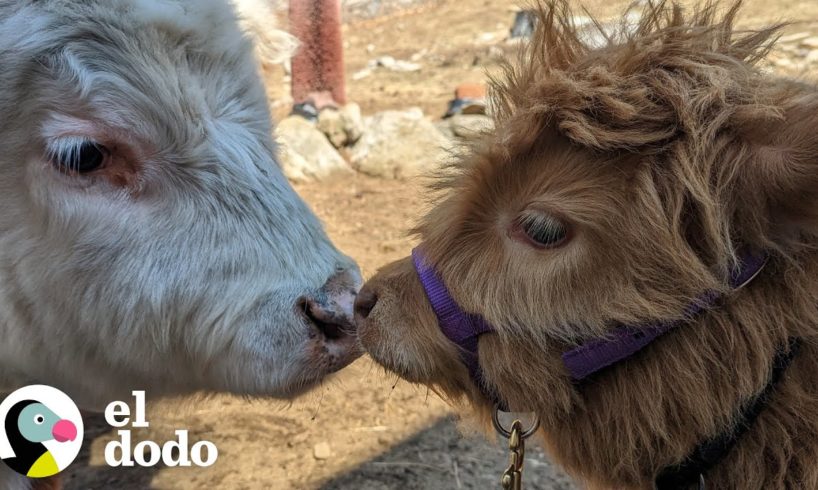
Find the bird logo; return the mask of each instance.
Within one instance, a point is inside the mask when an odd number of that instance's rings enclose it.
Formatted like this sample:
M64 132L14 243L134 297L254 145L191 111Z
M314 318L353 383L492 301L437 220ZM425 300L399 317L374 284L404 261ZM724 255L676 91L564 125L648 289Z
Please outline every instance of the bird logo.
M0 456L5 464L16 472L31 478L44 478L56 475L66 468L77 456L82 440L82 420L78 409L68 396L52 387L40 385L34 385L16 391L7 397L0 406L1 429L6 441L0 440Z

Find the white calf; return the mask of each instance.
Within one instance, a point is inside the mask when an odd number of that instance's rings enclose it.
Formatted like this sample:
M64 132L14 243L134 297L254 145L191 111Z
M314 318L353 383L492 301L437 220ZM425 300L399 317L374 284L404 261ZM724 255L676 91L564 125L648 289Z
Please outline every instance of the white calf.
M0 305L0 392L31 383L46 383L65 390L82 406L93 408L140 388L158 396L205 390L291 398L350 362L357 355L349 318L360 279L355 264L333 247L316 218L288 185L279 168L269 111L250 40L243 33L232 8L223 0L0 0Z

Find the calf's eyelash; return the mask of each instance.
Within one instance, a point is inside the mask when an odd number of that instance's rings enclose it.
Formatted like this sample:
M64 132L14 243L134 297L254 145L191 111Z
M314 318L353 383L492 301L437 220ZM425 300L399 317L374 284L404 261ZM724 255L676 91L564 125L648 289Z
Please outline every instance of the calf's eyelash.
M85 137L78 137L68 136L54 140L47 145L46 156L50 163L62 172L85 174L103 167L106 163L110 155L107 148Z
M90 143L95 144L89 138L73 136L66 136L48 142L46 149L46 157L52 161L56 159L64 159L69 160L77 158L83 146Z

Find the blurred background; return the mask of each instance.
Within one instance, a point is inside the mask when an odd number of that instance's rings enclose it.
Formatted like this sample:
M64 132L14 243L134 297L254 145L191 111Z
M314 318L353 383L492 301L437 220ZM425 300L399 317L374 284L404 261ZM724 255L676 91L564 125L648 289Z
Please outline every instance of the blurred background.
M278 121L284 171L304 198L316 211L339 247L360 262L366 278L383 265L406 255L414 244L405 234L425 208L421 175L440 162L447 148L455 148L492 124L484 113L483 85L503 57L514 52L528 29L520 8L506 0L340 0L340 42L326 68L333 72L329 86L310 87L310 68L288 60L282 63L265 62L263 70L272 109ZM151 429L133 430L134 441L148 439L160 442L174 439L173 429L189 428L191 441L212 440L221 452L217 463L208 469L111 469L104 465L103 448L116 435L101 417L90 417L83 454L66 475L67 489L468 489L499 488L498 479L508 460L501 441L477 434L464 422L459 429L450 408L424 388L399 382L365 357L296 402L251 401L223 396L194 400L171 400L149 406ZM745 0L740 26L751 28L783 20L793 21L762 68L780 74L814 81L818 73L818 0ZM555 468L540 449L528 450L524 480L529 489L564 489L581 488ZM628 0L587 0L581 4L604 22L621 22ZM295 32L314 28L290 24L291 8L284 1L272 10L280 28ZM590 23L584 15L574 19L579 26Z

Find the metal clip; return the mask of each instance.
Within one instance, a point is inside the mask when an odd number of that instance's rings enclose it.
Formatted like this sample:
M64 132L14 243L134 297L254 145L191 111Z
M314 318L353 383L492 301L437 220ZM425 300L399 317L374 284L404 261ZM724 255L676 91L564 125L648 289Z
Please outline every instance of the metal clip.
M539 419L535 416L535 420L527 430L523 431L522 422L518 419L514 420L509 430L503 427L499 419L499 407L495 407L492 418L495 429L502 436L507 438L509 442L510 460L509 465L504 472L501 478L501 488L504 490L522 490L522 474L525 455L525 440L536 432L539 427Z

